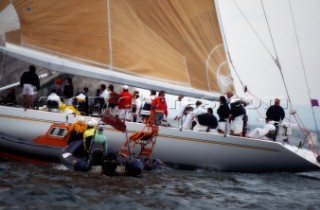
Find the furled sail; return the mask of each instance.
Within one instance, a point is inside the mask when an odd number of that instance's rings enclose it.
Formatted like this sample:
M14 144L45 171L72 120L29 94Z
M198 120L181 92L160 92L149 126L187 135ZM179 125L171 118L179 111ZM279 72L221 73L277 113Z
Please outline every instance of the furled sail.
M71 59L88 64L104 68L107 75L110 71L132 76L137 79L142 78L148 83L158 82L192 90L196 90L211 93L224 93L228 90L234 89L231 75L227 64L227 60L215 7L213 0L94 0L90 1L84 0L37 0L4 0L0 6L0 10L4 10L6 6L12 3L18 15L21 27L18 31L6 31L6 42L16 44L28 48L35 49L64 58Z

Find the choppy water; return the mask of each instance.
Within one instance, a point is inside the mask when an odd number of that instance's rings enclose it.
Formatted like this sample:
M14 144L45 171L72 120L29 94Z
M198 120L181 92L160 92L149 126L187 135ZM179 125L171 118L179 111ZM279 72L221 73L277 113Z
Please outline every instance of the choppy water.
M192 171L170 170L158 172L145 172L141 177L115 177L99 176L86 173L61 170L59 166L47 165L36 165L0 160L0 209L140 209L173 209L177 210L196 209L320 209L320 172L296 173L271 173L261 174L227 173L203 171Z

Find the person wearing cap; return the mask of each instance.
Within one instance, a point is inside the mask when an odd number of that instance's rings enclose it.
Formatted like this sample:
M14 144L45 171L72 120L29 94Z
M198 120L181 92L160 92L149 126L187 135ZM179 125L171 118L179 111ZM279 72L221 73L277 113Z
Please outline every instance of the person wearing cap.
M90 119L87 123L87 128L84 133L83 136L83 141L84 151L87 152L90 147L91 142L93 137L95 134L96 127L95 126L97 125L97 121L96 120L92 118L93 119Z
M49 87L48 94L49 94L53 91L51 90L55 90L57 95L59 96L63 96L62 95L61 80L60 79L56 79L54 84L53 84Z
M132 100L132 96L129 92L128 89L130 88L126 85L122 85L124 86L121 86L123 90L118 96L118 114L117 114L120 119L128 120L130 119L131 111Z
M34 65L30 65L29 67L29 71L23 73L20 79L20 85L23 89L22 103L27 109L27 96L28 98L28 107L29 109L33 108L33 99L34 91L35 87L38 91L40 88L40 81L39 76L34 72L36 72L36 68Z

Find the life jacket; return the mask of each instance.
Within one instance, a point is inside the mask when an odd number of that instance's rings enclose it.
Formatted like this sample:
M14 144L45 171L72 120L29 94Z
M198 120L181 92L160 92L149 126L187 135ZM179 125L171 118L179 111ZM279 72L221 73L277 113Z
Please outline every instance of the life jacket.
M81 121L78 121L74 123L74 125L73 130L78 133L83 133L85 132L87 128L87 124L86 123Z
M84 143L84 147L85 151L89 151L88 150L90 147L92 139L95 133L95 128L90 128L88 129L84 132L83 137L84 142L82 143Z
M75 140L81 140L83 139L83 135L86 129L87 129L87 125L86 123L81 121L76 121L78 122L73 123L69 129L71 130L70 137L68 143L69 145L70 143L71 142Z

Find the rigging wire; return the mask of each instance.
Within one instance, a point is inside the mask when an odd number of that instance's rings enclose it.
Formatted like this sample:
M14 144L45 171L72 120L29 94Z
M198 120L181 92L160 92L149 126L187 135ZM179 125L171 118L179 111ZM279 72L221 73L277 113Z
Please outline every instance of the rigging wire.
M297 29L293 13L293 9L292 7L291 0L288 0L289 3L291 16L294 28L295 36L296 39L299 52L299 55L302 66L302 68L307 85L307 89L310 101L311 101L311 93L308 80L306 73L306 71L302 55L302 53L301 49L300 44L297 33ZM313 118L315 125L318 137L319 140L319 132L317 124L315 117L314 109L313 108L311 104L312 115L313 113Z
M274 41L274 37L273 37L269 23L268 17L267 17L263 0L260 0L260 1L263 11L266 21L271 38L275 54L276 54L276 59L274 60L277 66L282 79L283 84L285 88L286 93L291 110L293 109L293 106L291 102L291 98L289 94L289 91L287 86L286 81L284 77L284 72L283 74L282 68L280 64L278 55L276 45L275 47ZM298 122L296 117L294 114L294 117L298 123L298 127L299 127L301 131L303 126L304 129L302 130L306 130L302 122L303 121ZM290 126L292 122L291 120L291 116L293 112L290 111L288 120L290 124L289 124ZM306 133L305 132L301 132L304 134ZM305 134L305 139L307 137ZM302 127L300 126L301 124L302 126ZM296 112L295 114L297 115ZM297 117L299 117L298 115Z
M236 6L240 12L240 13L247 23L256 36L259 41L268 53L272 59L278 67L278 68L282 68L279 65L279 63L277 57L275 58L266 45L259 35L250 22L240 7L236 2L237 1L233 0L233 2ZM269 29L269 30L271 34L270 27ZM263 11L265 12L264 9Z
M274 39L272 35L271 29L269 23L265 10L262 0L260 0L263 11L271 38L275 56L272 54L262 39L252 25L240 7L236 2L237 1L233 0L233 2L236 6L240 12L241 15L247 23L257 38L261 44L265 49L274 62L277 67L280 71L281 76L284 84L289 101L290 102L291 101L288 93L288 89L286 85L281 67L279 60L278 54L275 46ZM230 59L232 67L233 67L237 76L238 77L241 84L244 87L243 83L239 77L239 75L236 70L233 64L231 59ZM228 50L228 55L230 58L229 52Z
M235 66L231 57L229 49L228 44L225 33L224 28L224 27L221 20L222 20L221 14L220 12L219 1L215 1L216 3L217 13L220 20L221 25L220 23L221 32L222 36L225 41L225 46L227 54L228 60L229 58L229 63L231 66L236 76L242 87L244 92L248 97L249 99L249 95L255 99L258 99L262 104L267 105L265 102L251 92L244 83L240 77L240 76ZM257 113L260 118L264 118L263 117L259 110L257 109L255 109ZM248 22L247 18L245 16L244 19ZM269 53L273 59L274 59L270 52ZM243 12L241 11L241 14L244 16ZM239 7L238 5L238 9L241 10L241 9ZM256 36L259 36L257 35L259 34L255 33ZM254 30L252 26L251 28L253 30ZM258 40L262 41L261 39ZM250 23L249 24L250 26Z
M276 65L280 73L285 89L291 109L292 109L292 105L291 100L286 82L284 76L281 65L280 66L279 58L275 44L273 35L272 34L267 15L266 14L265 7L263 3L263 0L260 0L263 11L266 21L270 35L275 55L275 58L266 46L264 42L250 23L248 19L243 12L237 3L233 0L233 2L236 6L245 20L248 24L262 45L264 47L271 57ZM307 142L307 139L310 133L307 130L303 124L298 114L297 114L293 116L295 118L298 123L298 126L302 132L305 138L305 142ZM243 88L245 88L245 87L233 63L227 46L227 42L225 40L225 42L227 49L227 55L229 59L231 65ZM303 64L301 52L299 42L298 44L299 48L301 62L302 62L304 68L304 64ZM292 19L295 26L291 4L290 3L291 13ZM245 91L246 95L248 93L255 97L250 91ZM298 43L296 27L295 29L296 39ZM226 40L225 35L226 34L222 33L223 38ZM310 94L309 85L308 87L309 97L311 98ZM319 138L319 135L317 125L315 122L318 135ZM219 5L217 2L217 7L219 10ZM304 69L305 79L306 78L306 74ZM289 121L291 124L291 121L289 117ZM223 27L221 26L223 33ZM292 113L290 111L290 117ZM258 114L260 115L259 111ZM314 120L316 123L315 119L315 117ZM314 113L313 116L314 117Z
M271 39L273 48L275 55L274 57L266 45L253 27L244 13L240 7L236 2L237 1L233 0L233 2L236 6L247 23L256 36L259 41L268 53L274 62L278 69L280 73L285 89L290 107L292 108L291 98L290 97L287 85L285 80L283 71L279 61L279 58L275 44L273 35L272 34L271 29L268 18L266 14L265 7L263 1L264 0L260 0L261 5L267 25ZM233 63L231 63L238 77L239 77L237 71L236 71L234 66ZM252 96L253 94L248 91ZM290 118L289 117L289 122L291 122ZM303 127L305 126L301 123ZM241 81L242 85L244 84Z
M280 64L278 55L276 47L274 43L274 38L272 35L271 29L269 23L266 13L264 5L262 0L260 0L262 8L267 24L268 28L271 38L273 46L273 47L276 57L274 57L255 29L253 27L244 13L240 7L236 2L237 1L233 0L234 3L249 26L256 36L257 38L268 53L272 59L279 70L281 76L285 89L290 105L291 105L291 101L289 93L288 88L285 81L284 76L281 65Z
M265 103L249 91L247 87L242 80L235 66L231 57L229 49L228 44L225 33L224 26L222 23L222 17L221 15L219 1L215 1L213 0L216 5L218 18L220 21L219 20L221 31L222 37L224 41L227 57L235 75L240 83L244 92L248 97L249 93L252 97L258 99L260 102ZM263 118L261 113L260 113L258 109L255 109L260 118Z
M292 107L291 100L288 89L284 76L281 65L280 64L278 57L277 49L274 43L274 37L272 35L271 29L270 27L268 18L266 14L265 8L263 2L263 0L260 0L260 2L262 6L262 8L266 21L271 38L273 45L274 51L276 55L276 58L274 58L274 62L275 62L277 66L281 76L285 89L290 106Z
M261 6L263 10L264 15L266 22L268 28L269 34L271 38L272 45L274 50L275 56L274 60L276 64L278 67L278 68L282 69L281 68L278 55L275 45L274 39L272 34L271 31L270 25L265 11L265 7L263 3L263 0L260 0Z
M289 94L289 92L284 76L278 57L277 50L273 40L275 40L274 39L271 32L271 28L270 28L268 19L266 14L265 9L263 2L263 0L260 0L264 14L265 14L266 21L268 25L268 27L272 41L274 49L274 51L277 57L275 61L275 62L279 64L277 66L281 76L285 89L290 107L291 107L291 111L293 108L293 106L291 102L291 98ZM306 140L308 137L308 135L309 133L305 127L298 114L296 113L294 113L294 117L296 121L297 123L298 121L298 126L305 138ZM291 11L291 15L294 26L295 24L292 11L291 4L290 5ZM292 114L290 111L289 122L290 124L291 122L290 117ZM295 30L295 32L297 43L298 41L296 33L296 27ZM299 50L299 51L301 55L300 47ZM302 55L300 58L301 58L302 61ZM289 0L289 2L290 4L290 0ZM296 115L298 116L295 116ZM318 132L318 129L317 130Z

